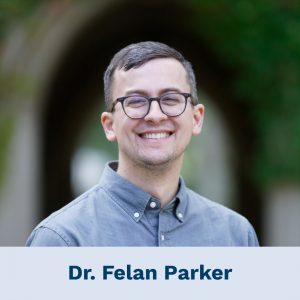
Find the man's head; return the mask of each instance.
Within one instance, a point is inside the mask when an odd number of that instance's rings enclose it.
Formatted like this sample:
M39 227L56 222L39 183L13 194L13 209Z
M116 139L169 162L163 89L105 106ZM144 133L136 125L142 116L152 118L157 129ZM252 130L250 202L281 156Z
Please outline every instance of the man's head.
M119 149L119 163L130 167L138 165L149 168L154 168L173 165L176 161L181 166L183 154L192 136L200 133L204 114L204 106L196 103L196 95L195 78L190 64L176 51L163 44L151 42L146 42L128 46L115 55L105 74L105 91L108 103L108 110L102 113L101 119L108 141L117 141ZM142 49L141 53L136 49Z
M198 101L197 96L196 79L191 65L189 61L184 58L181 53L165 44L158 42L148 41L129 45L121 50L115 54L105 72L104 77L104 91L106 111L111 111L113 102L116 99L112 99L112 92L114 80L114 74L116 70L123 69L125 72L133 68L138 68L147 62L154 59L161 58L172 58L180 62L184 68L186 72L187 80L190 86L193 104L197 104Z

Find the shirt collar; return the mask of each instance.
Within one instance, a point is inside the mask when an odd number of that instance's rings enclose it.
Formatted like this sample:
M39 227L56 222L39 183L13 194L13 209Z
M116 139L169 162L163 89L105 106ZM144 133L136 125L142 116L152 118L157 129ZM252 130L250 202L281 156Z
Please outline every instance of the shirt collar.
M118 161L113 161L106 164L104 170L100 179L99 185L108 193L109 193L113 201L114 201L125 210L132 219L137 222L141 219L146 209L149 202L153 197L151 195L121 176L116 172L118 165ZM174 199L169 202L163 209L164 210L174 209L175 216L180 222L184 221L187 203L187 193L185 184L183 179L180 177L179 185L180 183L179 189Z

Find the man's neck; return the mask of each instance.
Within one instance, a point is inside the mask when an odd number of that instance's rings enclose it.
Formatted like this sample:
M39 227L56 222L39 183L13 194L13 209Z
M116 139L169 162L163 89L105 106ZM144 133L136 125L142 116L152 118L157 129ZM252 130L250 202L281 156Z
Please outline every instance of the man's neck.
M178 189L179 179L182 162L182 157L178 161L168 165L162 166L155 166L147 167L135 164L133 165L125 163L121 160L119 162L117 173L126 179L150 194L154 197L160 200L162 207L166 205L176 194Z

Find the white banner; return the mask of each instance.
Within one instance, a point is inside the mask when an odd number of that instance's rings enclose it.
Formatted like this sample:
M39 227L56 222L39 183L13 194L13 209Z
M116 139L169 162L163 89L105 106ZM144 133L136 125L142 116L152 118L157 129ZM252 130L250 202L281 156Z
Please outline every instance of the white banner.
M219 299L241 300L266 299L277 299L300 300L300 248L8 248L0 248L0 262L1 266L0 279L0 299L9 300L21 300L102 299L152 299Z

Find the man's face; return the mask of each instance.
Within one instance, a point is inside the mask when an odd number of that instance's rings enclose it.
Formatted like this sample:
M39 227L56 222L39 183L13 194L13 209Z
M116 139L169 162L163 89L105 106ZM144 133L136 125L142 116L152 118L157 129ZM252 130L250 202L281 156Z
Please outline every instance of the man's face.
M106 133L107 138L111 141L117 140L119 151L119 157L120 163L124 163L128 165L136 164L149 167L166 165L177 161L181 161L184 152L192 136L200 133L203 119L204 109L203 105L192 106L188 98L188 101L185 112L179 116L175 117L169 117L161 112L159 105L156 101L152 102L149 113L142 119L131 119L124 113L121 103L118 102L113 113L104 112L101 117L102 123ZM187 77L185 69L177 60L169 58L160 58L151 60L138 68L131 69L127 71L121 70L116 70L113 77L112 96L113 101L120 97L131 95L140 95L152 97L160 96L168 92L176 92L191 93L190 86L187 81Z

